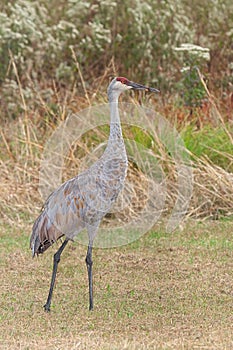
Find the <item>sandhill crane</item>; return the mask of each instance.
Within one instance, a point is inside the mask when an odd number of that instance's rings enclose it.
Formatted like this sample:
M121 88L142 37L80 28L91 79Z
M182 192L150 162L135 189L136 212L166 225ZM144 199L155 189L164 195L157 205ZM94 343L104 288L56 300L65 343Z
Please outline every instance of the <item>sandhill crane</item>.
M101 157L90 168L64 183L50 195L44 205L43 210L35 222L33 226L30 242L33 257L44 252L56 241L64 235L65 239L58 250L54 255L53 269L49 292L46 304L44 306L45 311L50 311L51 300L59 261L62 252L66 246L69 240L73 240L76 235L86 227L89 241L86 258L86 264L88 273L89 291L89 310L93 310L92 255L92 250L94 239L97 233L101 220L110 209L122 188L125 180L128 162L122 133L118 108L118 98L122 92L131 89L158 92L158 90L139 84L133 82L123 77L117 77L112 80L108 88L108 98L110 106L110 133L106 149Z

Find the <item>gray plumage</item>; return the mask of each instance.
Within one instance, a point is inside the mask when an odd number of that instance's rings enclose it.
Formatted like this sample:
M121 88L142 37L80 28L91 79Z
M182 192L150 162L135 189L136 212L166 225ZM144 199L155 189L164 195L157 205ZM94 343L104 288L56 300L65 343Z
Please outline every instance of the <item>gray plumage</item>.
M69 240L73 240L76 235L85 228L87 229L89 240L86 262L88 271L89 285L89 310L93 309L92 274L92 250L94 239L97 233L99 225L102 219L109 211L112 205L116 200L124 184L126 175L128 162L121 127L118 106L118 99L121 92L131 89L154 91L158 90L134 83L123 77L119 77L112 80L108 88L108 96L110 107L110 134L106 149L101 157L90 168L64 183L50 195L44 205L43 210L35 222L33 226L30 242L33 256L42 253L46 250L56 241L63 236L65 236L65 240L54 256L53 273L48 298L44 308L49 312L59 259L62 252Z

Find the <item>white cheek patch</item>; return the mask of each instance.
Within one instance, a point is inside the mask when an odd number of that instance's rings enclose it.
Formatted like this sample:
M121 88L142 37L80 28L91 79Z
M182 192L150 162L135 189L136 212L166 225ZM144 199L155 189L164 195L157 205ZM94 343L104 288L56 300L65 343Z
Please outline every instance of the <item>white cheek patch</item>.
M123 84L122 83L118 81L117 83L116 81L115 88L120 89L121 89L121 88Z

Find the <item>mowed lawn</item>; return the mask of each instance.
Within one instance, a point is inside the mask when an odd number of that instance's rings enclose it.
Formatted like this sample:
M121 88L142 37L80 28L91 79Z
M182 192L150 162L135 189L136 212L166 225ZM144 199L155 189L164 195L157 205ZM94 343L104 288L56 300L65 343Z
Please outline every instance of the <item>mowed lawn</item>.
M43 256L32 259L29 247L30 224L20 229L4 225L0 226L1 249L0 254L1 273L0 338L0 349L120 349L233 349L233 220L203 222L190 220L187 224L173 233L166 233L162 226L149 232L139 240L127 246L113 249L95 249L93 254L94 264L94 312L88 312L88 298L87 275L85 262L86 248L77 242L69 244L62 255L50 314L44 313L43 306L47 297L51 273L53 255L58 246L51 247Z

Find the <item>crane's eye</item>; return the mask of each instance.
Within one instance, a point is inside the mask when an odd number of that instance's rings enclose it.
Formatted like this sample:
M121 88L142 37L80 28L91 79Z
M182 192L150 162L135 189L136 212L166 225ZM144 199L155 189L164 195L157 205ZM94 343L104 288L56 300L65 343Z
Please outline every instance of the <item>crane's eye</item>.
M128 83L128 79L123 77L117 77L116 80L121 82L123 84L127 84Z

